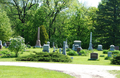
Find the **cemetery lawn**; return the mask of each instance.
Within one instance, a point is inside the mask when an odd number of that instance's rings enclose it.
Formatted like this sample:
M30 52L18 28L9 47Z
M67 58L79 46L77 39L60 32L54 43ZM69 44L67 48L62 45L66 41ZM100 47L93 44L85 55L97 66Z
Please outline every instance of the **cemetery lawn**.
M61 72L53 71L40 68L28 67L13 66L0 66L0 78L76 78L67 74L65 74Z
M116 70L112 70L110 71L109 72L109 73L113 74L117 77L115 78L120 78L120 71Z
M98 60L95 61L95 60L87 60L90 59L90 53L87 56L69 56L69 57L73 57L73 59L71 63L69 63L69 64L86 64L86 65L112 65L110 64L110 60L104 60L104 58L107 56L107 54L103 54L103 51L97 51L97 50L94 50L95 53L98 53ZM21 52L19 53L19 56L26 56L31 54L35 54L33 53L35 51L35 52L42 52L43 49L42 48L29 48L26 51L21 54ZM16 61L15 59L17 58L0 58L0 61ZM50 48L50 52L53 52L53 48ZM8 50L9 49L3 48L2 50ZM104 57L100 57L100 55L104 55ZM56 52L59 52L59 49L56 50ZM61 62L54 62L54 63L61 63ZM17 62L22 62L22 61L17 61ZM48 63L53 63L53 62L48 62ZM28 61L28 62L31 62L31 61ZM67 64L68 64L68 63Z

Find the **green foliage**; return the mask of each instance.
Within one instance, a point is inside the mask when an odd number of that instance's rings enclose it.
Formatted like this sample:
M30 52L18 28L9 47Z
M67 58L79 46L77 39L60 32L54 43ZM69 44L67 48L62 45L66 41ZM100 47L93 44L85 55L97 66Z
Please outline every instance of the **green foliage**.
M97 12L97 25L95 25L95 31L96 35L95 33L96 39L96 43L101 44L102 44L104 48L109 48L109 45L114 44L119 46L120 40L119 41L120 35L119 37L120 31L119 32L120 28L120 14L119 16L120 10L120 1L118 0L108 0L110 1L106 1L104 2L103 0L103 2L99 4L98 8L99 10Z
M2 50L4 51L0 51L1 57L2 58L11 58L15 57L15 53L14 52L10 52L6 50Z
M74 56L78 56L78 53L76 51L72 50L70 50L67 54L67 55Z
M120 65L120 54L116 55L118 56L114 56L111 60L111 64Z
M107 56L106 55L105 60L110 60L112 58Z
M11 51L14 51L16 55L15 54L16 58L18 56L18 52L21 51L25 50L26 46L24 43L25 42L24 38L23 38L19 36L15 38L11 38L9 47L7 48Z
M11 26L10 21L5 11L4 11L0 9L0 40L4 41L2 42L9 41L10 38L12 34Z
M80 50L80 52L79 53L83 56L87 56L89 52L90 51L84 50Z
M58 53L55 52L53 53L42 52L39 53L33 52L37 54L32 55L34 54L22 57L19 57L15 60L20 61L40 61L51 62L49 61L58 62L72 62L71 58L68 57L68 56Z
M112 54L119 54L120 52L119 50L110 51L108 50L103 50L103 54L108 54L108 52L112 52Z
M41 45L43 45L45 42L46 44L49 38L46 30L43 24L42 26L41 24L40 29L40 34L41 38L40 36Z
M106 55L100 55L100 57L104 57Z

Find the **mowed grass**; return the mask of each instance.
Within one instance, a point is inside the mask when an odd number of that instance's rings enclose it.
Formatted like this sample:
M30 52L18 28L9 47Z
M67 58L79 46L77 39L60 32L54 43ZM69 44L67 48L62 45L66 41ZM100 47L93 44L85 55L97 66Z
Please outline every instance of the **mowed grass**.
M27 67L13 66L0 66L0 78L76 78L74 77L69 75L61 72L53 71L40 68Z
M117 77L115 78L120 78L120 70L113 70L109 71L109 73L113 74Z
M99 61L91 60L87 60L90 59L90 54L89 52L88 56L70 56L68 57L73 57L73 59L71 63L69 64L81 64L94 65L111 65L110 62L110 60L104 60L104 59L107 55L108 54L103 54L103 51L98 51L94 49L94 52L97 53L98 53L98 57ZM41 48L26 48L28 49L24 52L23 53L22 55L20 51L19 53L19 57L24 56L30 55L31 54L35 54L32 52L36 51L34 52L42 52L43 49ZM15 59L17 58L0 58L0 61L17 61ZM50 48L50 52L53 52L53 48ZM5 48L4 48L1 50L9 50ZM100 55L104 55L104 57L100 57ZM57 52L59 52L59 49L57 49ZM57 63L56 61L55 63ZM20 61L19 60L19 62L20 62ZM29 60L29 62L30 62L30 61ZM58 61L58 63L59 63L59 62Z

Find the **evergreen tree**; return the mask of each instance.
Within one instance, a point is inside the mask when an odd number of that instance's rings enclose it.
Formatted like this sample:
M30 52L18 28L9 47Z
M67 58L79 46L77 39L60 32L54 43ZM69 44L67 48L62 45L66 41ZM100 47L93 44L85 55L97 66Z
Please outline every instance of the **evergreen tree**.
M98 7L99 11L97 11L97 25L94 27L97 29L95 29L97 40L97 42L103 44L104 48L108 48L111 44L118 45L119 45L120 41L119 38L120 40L120 35L119 37L120 31L119 32L120 26L119 28L120 24L120 0L113 0L105 1L103 0L102 3L100 3Z

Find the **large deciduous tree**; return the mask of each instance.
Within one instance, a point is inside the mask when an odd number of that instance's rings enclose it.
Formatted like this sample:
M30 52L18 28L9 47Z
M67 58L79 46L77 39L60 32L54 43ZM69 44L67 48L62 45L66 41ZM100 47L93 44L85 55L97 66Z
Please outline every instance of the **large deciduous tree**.
M99 11L97 11L97 23L99 24L94 27L97 29L95 29L97 40L97 42L103 44L105 48L107 48L112 44L116 45L120 45L119 42L120 44L120 35L119 37L120 31L119 32L120 28L120 0L110 0L106 1L102 0L104 1L98 5L100 6L98 6Z

